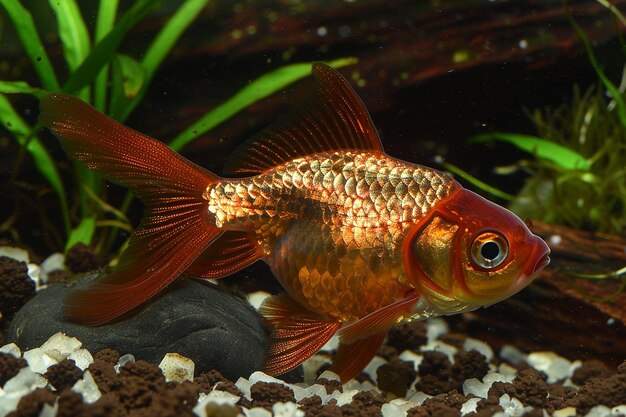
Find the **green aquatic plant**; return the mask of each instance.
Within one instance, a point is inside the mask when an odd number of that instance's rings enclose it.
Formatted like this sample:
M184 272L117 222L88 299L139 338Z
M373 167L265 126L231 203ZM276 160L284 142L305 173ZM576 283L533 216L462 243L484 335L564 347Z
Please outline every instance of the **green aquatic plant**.
M30 11L23 7L19 0L0 0L37 75L39 86L33 86L24 80L0 81L0 117L2 124L21 148L20 155L27 154L32 158L34 165L56 195L63 220L65 250L80 242L88 244L98 240L103 251L103 242L112 242L112 231L117 229L132 230L125 213L130 202L128 197L121 208L116 208L106 202L106 189L101 178L77 162L73 168L76 181L75 192L77 203L71 205L65 192L68 187L60 173L59 163L53 159L39 135L40 126L24 121L7 96L13 94L27 94L39 97L54 92L62 92L76 95L122 123L142 100L156 71L185 31L210 0L187 0L176 9L147 48L138 58L120 53L118 48L131 29L145 17L160 6L160 0L138 0L117 19L119 0L100 0L93 34L88 29L76 0L49 0L49 5L56 18L57 30L68 72L63 81L58 76L47 54ZM255 102L310 74L311 63L300 63L285 66L262 76L250 83L233 97L206 114L182 132L168 144L178 152L189 143ZM354 63L356 59L346 58L333 61L330 65L337 67ZM16 217L12 215L0 225L0 232L8 230ZM23 157L18 157L12 172L17 173Z
M582 93L578 87L574 88L572 102L556 108L549 108L533 111L532 118L538 134L534 136L508 133L489 133L472 138L473 142L501 141L510 143L519 148L532 154L534 158L521 160L517 165L531 174L521 191L510 203L510 208L521 216L541 220L548 223L615 233L624 233L626 224L626 129L614 107L608 103L601 87L595 86Z
M520 160L515 166L531 174L522 189L515 197L489 186L458 168L444 162L445 167L463 177L477 187L491 194L509 201L509 207L520 216L560 225L623 234L626 230L626 106L624 96L626 85L626 65L619 88L610 80L599 64L587 36L570 16L570 21L584 45L589 61L601 82L582 93L578 86L574 86L572 101L555 108L537 109L530 115L537 132L536 136L514 133L495 132L479 135L471 139L470 143L505 142L531 154L533 158ZM620 36L622 47L626 53L626 47Z

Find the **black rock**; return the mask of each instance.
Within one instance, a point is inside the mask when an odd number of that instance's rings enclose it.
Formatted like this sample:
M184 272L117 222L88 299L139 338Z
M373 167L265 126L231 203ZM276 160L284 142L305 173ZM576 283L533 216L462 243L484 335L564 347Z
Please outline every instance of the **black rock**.
M58 283L40 291L17 313L11 324L7 338L25 350L41 346L49 337L59 332L75 337L93 354L104 348L116 349L120 354L132 353L135 358L158 364L166 353L175 352L194 360L196 375L215 368L233 382L240 376L247 377L253 372L262 368L269 334L262 322L262 318L248 303L210 283L192 279L179 279L150 302L111 324L95 327L81 326L70 321L62 314L62 300L72 289Z

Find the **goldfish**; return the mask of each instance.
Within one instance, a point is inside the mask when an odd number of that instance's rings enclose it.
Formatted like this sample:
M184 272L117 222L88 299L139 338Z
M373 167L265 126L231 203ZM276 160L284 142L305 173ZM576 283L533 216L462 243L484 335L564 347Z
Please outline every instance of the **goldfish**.
M85 289L74 291L65 301L65 312L73 321L87 325L104 324L140 306L180 276L213 279L228 276L260 260L266 262L285 291L267 299L259 310L273 329L263 371L276 376L299 365L326 344L335 333L340 337L337 352L330 369L346 381L358 374L375 355L392 325L470 311L506 299L530 284L549 263L549 247L513 213L464 188L446 173L386 155L365 105L341 74L324 63L313 63L314 84L308 96L288 114L245 142L228 157L221 177L198 166L171 150L168 146L112 120L83 101L59 92L40 99L40 122L58 138L67 154L113 181L128 187L143 203L146 211L113 272Z

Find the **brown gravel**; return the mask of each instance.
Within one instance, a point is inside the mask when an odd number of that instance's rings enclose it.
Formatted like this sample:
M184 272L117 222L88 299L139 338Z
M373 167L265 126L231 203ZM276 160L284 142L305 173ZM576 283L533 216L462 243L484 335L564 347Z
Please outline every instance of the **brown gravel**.
M278 402L295 402L294 392L288 387L282 384L277 383L257 382L251 386L250 391L252 400L255 404L255 406L262 407L271 410L273 405Z
M66 253L65 264L70 271L74 273L81 273L96 270L102 266L102 260L96 255L95 250L91 247L78 242Z
M22 358L17 358L10 354L4 353L0 353L0 387L3 387L6 382L17 374L21 368L28 366L28 363Z
M83 371L75 365L74 360L66 359L59 363L50 366L44 375L52 386L59 392L67 388L71 388L83 375Z
M17 261L11 258L4 256L0 256L0 312L3 317L11 317L31 298L35 296L36 288L35 282L27 275L28 269L26 263Z

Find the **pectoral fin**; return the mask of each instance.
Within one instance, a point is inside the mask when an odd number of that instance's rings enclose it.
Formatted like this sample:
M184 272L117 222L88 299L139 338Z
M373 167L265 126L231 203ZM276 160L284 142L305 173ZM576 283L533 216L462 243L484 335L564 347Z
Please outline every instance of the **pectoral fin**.
M373 312L341 329L339 333L341 343L352 344L358 341L380 333L385 332L392 326L403 316L409 313L411 308L419 299L419 295L413 291L410 291L405 298Z
M260 311L274 327L264 369L267 374L274 375L284 373L298 365L315 353L326 343L341 326L340 322L326 320L319 315L306 309L286 294L280 294L269 299L261 306Z

